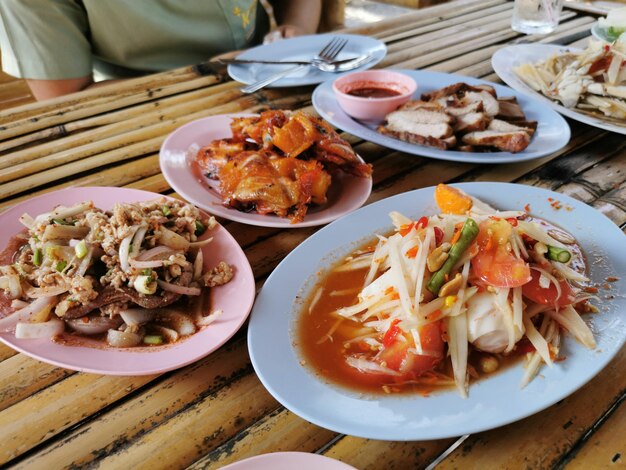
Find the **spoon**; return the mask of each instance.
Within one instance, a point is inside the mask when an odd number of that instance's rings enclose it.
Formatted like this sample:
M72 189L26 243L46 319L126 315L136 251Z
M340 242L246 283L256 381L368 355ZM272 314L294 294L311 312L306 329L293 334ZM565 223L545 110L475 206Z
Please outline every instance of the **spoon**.
M307 67L312 66L324 72L329 72L334 73L352 70L361 66L372 60L372 56L368 55L363 55L347 61L327 62L320 59L313 59L310 63L298 65L272 75L262 80L261 80L240 89L244 93L253 93L271 84L278 80Z

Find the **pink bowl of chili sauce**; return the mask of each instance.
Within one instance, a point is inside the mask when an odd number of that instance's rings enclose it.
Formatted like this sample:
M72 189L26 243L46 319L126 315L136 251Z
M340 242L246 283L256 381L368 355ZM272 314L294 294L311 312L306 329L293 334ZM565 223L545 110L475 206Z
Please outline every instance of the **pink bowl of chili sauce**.
M383 120L387 114L393 111L410 99L417 89L417 84L412 78L405 74L388 70L367 70L369 71L356 72L345 75L333 81L333 90L340 106L348 115L361 120Z

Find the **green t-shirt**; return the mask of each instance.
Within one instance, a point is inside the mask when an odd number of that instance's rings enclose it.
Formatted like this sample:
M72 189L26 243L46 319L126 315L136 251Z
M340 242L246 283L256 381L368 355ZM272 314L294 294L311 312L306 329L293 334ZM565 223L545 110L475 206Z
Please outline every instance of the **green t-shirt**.
M8 0L0 0L0 50L2 54L2 66L5 72L14 76L32 79L63 79L87 76L95 69L107 77L120 77L165 70L201 62L216 54L247 47L260 41L268 29L267 15L258 0Z

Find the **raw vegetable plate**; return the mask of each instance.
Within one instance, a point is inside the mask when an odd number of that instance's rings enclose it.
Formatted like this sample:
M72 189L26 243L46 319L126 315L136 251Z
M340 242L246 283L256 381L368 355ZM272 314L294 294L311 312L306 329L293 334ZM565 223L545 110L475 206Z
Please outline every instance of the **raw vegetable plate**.
M332 182L327 194L328 202L320 206L310 207L302 222L291 223L290 219L271 214L264 215L253 212L243 212L231 207L224 206L220 195L215 186L216 182L204 176L194 160L199 149L217 139L230 138L232 134L230 127L231 120L235 117L252 116L241 114L226 114L207 117L189 123L179 128L167 137L160 150L160 165L164 176L170 185L184 198L214 215L245 224L268 227L293 228L315 226L327 223L360 207L369 197L372 187L372 177L363 178L343 173L334 174Z
M601 291L600 313L586 316L585 320L590 323L597 343L596 350L586 349L569 336L563 341L561 352L565 360L541 369L541 376L520 390L524 370L523 361L470 385L468 398L464 399L453 389L436 392L427 397L419 395L373 394L355 391L330 383L304 364L297 335L298 318L321 273L378 233L384 234L393 230L387 213L397 211L416 220L421 216L439 213L433 200L433 188L425 188L395 196L367 206L327 226L313 235L286 257L270 276L259 294L251 315L248 333L249 351L255 371L266 388L284 406L304 419L333 431L371 439L398 440L423 440L444 438L483 431L513 422L538 412L571 394L599 373L618 352L626 340L626 327L622 313L626 308L623 282L611 283L611 291ZM567 196L531 186L500 183L468 183L457 185L460 189L502 210L520 210L529 204L531 214L562 228L576 238L588 261L588 275L593 283L606 284L606 277L626 274L626 255L623 251L624 235L615 224L594 209ZM560 201L561 210L554 209L554 200Z
M364 139L386 147L410 154L451 161L477 163L508 163L535 159L556 152L568 143L570 136L570 129L566 121L549 107L524 93L520 93L505 86L466 76L438 72L414 70L394 70L414 78L418 87L413 99L418 99L422 93L435 90L461 81L471 85L488 84L494 87L499 97L515 96L528 120L537 121L538 126L529 146L523 151L518 153L502 152L464 152L453 150L442 150L432 147L409 143L380 133L376 129L381 122L369 122L357 120L346 114L338 104L332 88L333 79L323 83L314 90L312 101L315 108L322 117L338 128Z
M537 92L524 83L514 72L514 68L520 65L528 63L536 63L544 61L553 55L569 52L580 52L580 49L548 44L519 44L505 47L497 51L492 57L492 65L494 70L502 80L515 90L530 95L535 99L549 106L563 115L592 126L621 134L626 134L626 121L622 124L616 124L599 115L595 116L579 112L573 108L567 108Z
M210 308L223 310L223 314L211 324L171 345L128 348L114 348L101 341L95 344L86 340L92 346L68 344L48 339L17 339L12 332L0 332L0 341L12 348L36 359L58 366L79 371L110 375L142 375L155 374L178 368L196 361L214 351L232 337L246 319L254 300L255 284L251 268L244 253L234 238L223 227L219 226L212 230L213 241L203 248L205 267L213 267L220 261L225 261L234 268L234 277L228 284L210 289ZM95 206L105 210L110 209L115 203L124 202L128 203L153 200L163 196L159 194L133 189L106 187L84 187L65 189L35 197L14 206L0 215L0 223L3 228L0 234L0 246L4 248L10 239L24 228L17 219L26 212L32 216L52 210L55 206L62 205L68 206L85 201L93 201Z

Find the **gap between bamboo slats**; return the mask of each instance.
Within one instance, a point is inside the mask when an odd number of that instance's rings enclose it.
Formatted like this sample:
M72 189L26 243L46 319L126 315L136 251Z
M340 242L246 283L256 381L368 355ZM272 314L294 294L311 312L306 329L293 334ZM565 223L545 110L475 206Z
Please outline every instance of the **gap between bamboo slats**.
M37 115L60 112L66 112L89 105L94 102L106 99L113 99L121 95L130 95L139 93L147 89L156 89L195 79L200 77L196 66L187 66L168 71L125 80L46 100L32 103L16 108L8 109L0 112L0 125L5 123L23 119Z
M121 94L112 98L105 98L68 110L62 110L6 123L0 126L0 139L5 140L20 135L61 124L74 120L118 109L157 98L184 92L195 89L212 85L219 83L220 79L215 76L208 76L163 87L144 90L138 93L127 95Z
M38 361L22 354L18 354L0 362L0 412L10 406L23 400L43 389L73 374L74 372Z
M624 395L611 415L609 415L604 423L590 436L586 442L581 443L577 443L575 455L568 455L567 458L558 463L556 467L566 470L582 470L606 468L610 468L614 466L623 465L626 460L626 449L624 443L624 436L626 436L626 406L624 406Z
M242 374L250 376L245 344L240 340L221 349L212 355L160 379L156 376L128 377L100 376L93 374L77 374L15 405L0 413L0 419L15 420L14 424L0 431L6 452L0 451L0 462L4 463L58 433L149 383L155 381L152 385L116 407L81 426L78 437L69 435L41 449L38 453L19 464L30 468L42 467L55 468L84 465L115 450L122 440L130 440L169 419L193 403L222 389L226 377L235 379ZM16 448L17 443L18 455L10 451Z
M202 99L229 91L240 86L237 82L228 82L159 99L134 106L79 120L70 122L41 130L12 139L0 142L0 153L11 149L42 140L63 137L74 132L103 126L129 120L138 116L158 110L162 110L172 106L198 99Z
M339 435L332 431L321 428L306 421L281 407L239 433L189 466L187 470L205 470L218 469L236 461L257 455L284 450L296 449L301 452L314 452Z
M437 467L441 469L468 468L517 468L522 461L527 468L552 468L571 449L573 444L587 431L604 412L623 392L626 387L626 376L622 373L626 365L626 349L622 349L615 359L591 381L579 390L551 407L525 419L497 429L470 436L461 448L457 449Z

